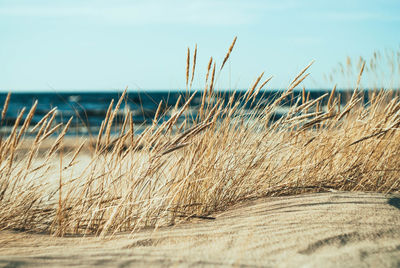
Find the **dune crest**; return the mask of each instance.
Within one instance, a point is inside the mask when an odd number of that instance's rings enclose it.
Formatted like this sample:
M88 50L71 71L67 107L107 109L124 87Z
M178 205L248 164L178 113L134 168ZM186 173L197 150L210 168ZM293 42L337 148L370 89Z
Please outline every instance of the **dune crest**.
M111 241L93 237L69 237L59 238L46 235L15 233L8 231L0 231L0 266L24 267L29 266L47 266L51 267L71 265L80 267L101 266L129 267L134 266L164 266L168 265L187 266L215 266L238 265L255 267L262 266L282 267L307 266L317 267L364 266L394 267L400 264L400 196L375 193L350 192L332 192L282 197L272 197L243 202L221 213L212 215L215 219L195 219L177 226L161 228L157 230L143 230L131 236L127 234L118 234Z

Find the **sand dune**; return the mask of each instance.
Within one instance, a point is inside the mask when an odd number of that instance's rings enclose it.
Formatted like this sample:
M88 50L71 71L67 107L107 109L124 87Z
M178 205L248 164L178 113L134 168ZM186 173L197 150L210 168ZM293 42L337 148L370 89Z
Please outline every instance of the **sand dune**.
M396 267L400 266L400 196L369 193L355 193L336 192L296 196L267 198L249 201L239 204L224 212L214 215L215 219L194 219L176 226L161 228L156 231L144 230L131 237L127 234L119 234L111 239L101 239L93 237L78 237L56 238L46 235L15 233L7 231L0 232L0 267L51 266L51 267L73 265L79 267L102 266L124 267L137 266L225 266L234 265L254 267L262 266L285 267L309 266L314 267L351 267L355 266Z

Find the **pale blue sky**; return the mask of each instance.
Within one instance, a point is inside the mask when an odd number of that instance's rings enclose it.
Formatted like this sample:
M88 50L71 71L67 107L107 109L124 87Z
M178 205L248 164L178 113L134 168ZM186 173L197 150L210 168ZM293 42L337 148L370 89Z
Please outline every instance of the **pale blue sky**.
M89 90L120 90L128 86L131 90L168 89L185 89L186 48L199 44L197 71L194 87L203 87L206 65L211 55L220 64L234 36L239 37L229 63L219 77L219 88L245 89L264 70L267 76L275 75L268 88L284 88L297 72L315 58L311 77L304 84L308 88L331 87L332 83L323 79L323 74L327 74L340 62L344 62L347 56L369 56L376 50L400 48L400 0L343 0L329 1L313 0L249 1L207 0L137 1L117 0L113 1L97 0L0 0L0 90L43 90L56 91L80 89Z

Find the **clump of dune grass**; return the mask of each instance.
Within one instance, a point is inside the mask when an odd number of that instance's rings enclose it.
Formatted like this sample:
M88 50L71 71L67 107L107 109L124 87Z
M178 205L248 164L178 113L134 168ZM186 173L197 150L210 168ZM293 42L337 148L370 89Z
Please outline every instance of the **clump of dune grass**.
M83 148L92 141L77 143L73 151L64 151L64 142L71 120L66 125L52 124L57 109L51 110L35 127L29 124L37 105L32 107L22 126L18 127L25 111L20 112L11 134L1 140L0 149L0 228L49 233L60 236L70 234L105 236L124 231L133 232L145 227L155 228L172 224L194 217L203 217L225 209L238 202L252 198L338 190L351 191L398 192L400 188L398 163L400 159L400 136L398 130L400 123L400 99L393 92L380 90L372 93L368 103L363 103L363 93L359 87L364 67L362 63L351 97L344 105L335 89L317 99L310 100L305 92L294 99L294 91L308 75L311 64L307 66L295 77L286 90L270 100L256 101L256 97L271 78L261 74L243 95L238 98L231 96L226 104L215 90L217 63L211 58L208 65L206 83L196 117L187 114L195 93L191 93L182 106L175 105L170 118L162 121L161 103L152 122L139 136L135 134L131 111L127 112L117 134L111 132L116 114L127 93L126 89L116 104L111 103L89 155L82 155ZM192 67L188 49L186 83L190 89L195 71L196 47ZM53 144L44 155L38 154L43 142L56 132L59 133ZM284 102L292 102L287 115L273 121L275 112ZM28 139L26 132L35 134L27 153L20 154L21 144ZM223 68L234 47L236 37L219 69ZM249 104L256 106L250 112L244 108ZM2 113L2 119L9 101L8 97Z
M400 50L386 49L382 51L378 50L374 51L370 57L363 57L353 58L348 56L345 61L345 63L338 63L332 70L330 75L325 75L325 79L333 83L339 83L344 88L352 88L355 80L362 65L365 64L365 73L366 75L363 79L365 87L372 89L390 88L397 90L400 88Z

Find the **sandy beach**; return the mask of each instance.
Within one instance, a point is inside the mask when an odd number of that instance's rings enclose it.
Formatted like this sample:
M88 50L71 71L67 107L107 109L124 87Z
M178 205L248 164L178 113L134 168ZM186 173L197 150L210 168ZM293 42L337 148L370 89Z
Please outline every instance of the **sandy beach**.
M38 234L33 234L4 231L0 232L0 267L62 267L66 266L83 267L141 267L155 266L160 267L217 266L270 267L397 267L400 263L400 196L374 193L349 192L332 192L330 193L308 194L296 196L263 198L238 204L222 213L210 215L216 219L193 219L175 226L161 228L157 230L144 230L134 234L118 234L111 239L104 239L93 237L67 237L61 238Z

